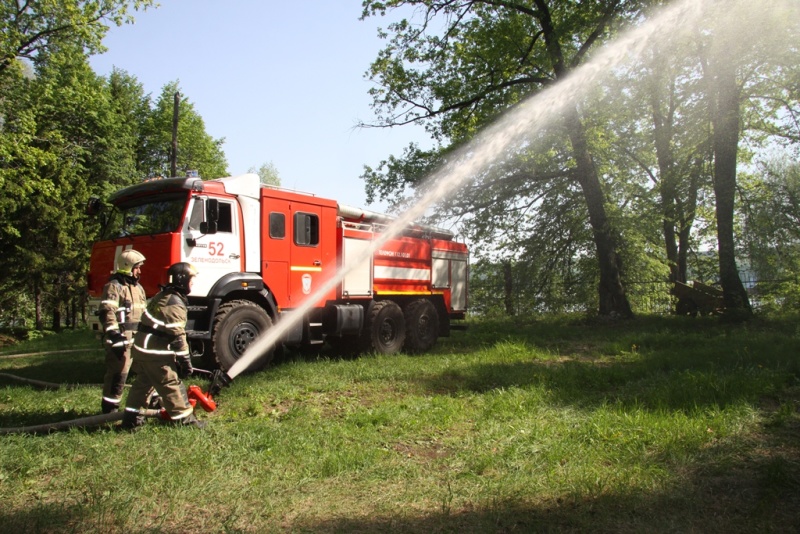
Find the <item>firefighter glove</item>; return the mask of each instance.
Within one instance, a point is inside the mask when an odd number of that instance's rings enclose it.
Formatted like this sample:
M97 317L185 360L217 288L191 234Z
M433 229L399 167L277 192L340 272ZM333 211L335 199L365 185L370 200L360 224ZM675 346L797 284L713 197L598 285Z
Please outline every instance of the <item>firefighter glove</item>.
M176 356L177 373L179 378L183 379L188 377L193 372L193 368L189 354Z

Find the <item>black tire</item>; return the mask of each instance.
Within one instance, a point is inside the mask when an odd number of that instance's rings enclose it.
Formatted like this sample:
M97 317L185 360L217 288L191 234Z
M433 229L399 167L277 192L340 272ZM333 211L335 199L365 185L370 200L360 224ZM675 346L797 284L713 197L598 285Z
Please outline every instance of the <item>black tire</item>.
M438 339L439 333L439 317L435 306L429 299L420 299L412 302L405 307L404 314L406 329L405 350L414 353L419 353L428 351L434 346Z
M218 367L227 372L257 338L265 333L273 324L272 320L265 310L250 301L244 300L234 300L221 305L215 318L212 336L212 348ZM261 369L272 360L275 348L271 349L255 358L245 371L253 371Z
M404 345L406 334L405 319L401 309L394 301L376 301L368 312L361 338L361 348L363 352L373 352L390 355L400 352Z

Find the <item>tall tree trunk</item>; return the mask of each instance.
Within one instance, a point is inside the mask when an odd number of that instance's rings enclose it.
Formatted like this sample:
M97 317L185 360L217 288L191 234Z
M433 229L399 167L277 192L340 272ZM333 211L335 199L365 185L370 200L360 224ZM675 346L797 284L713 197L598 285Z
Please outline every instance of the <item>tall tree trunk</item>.
M58 332L61 330L61 324L62 316L60 308L57 304L53 309L52 320L52 324L51 326L53 331Z
M33 286L34 294L35 318L35 329L39 330L43 330L43 320L42 301L42 297L41 286L39 280L34 279Z
M695 217L699 184L703 167L701 158L700 164L696 163L698 159L696 154L688 154L685 165L679 165L676 150L675 123L679 98L675 76L665 58L657 53L653 59L653 68L649 78L648 92L653 125L653 135L659 172L658 187L662 221L662 232L669 271L669 282L672 287L677 282L686 283L687 279L688 251L692 225ZM679 297L674 311L680 315L691 305L688 301Z
M690 164L688 192L684 196L676 195L676 201L680 215L678 219L678 276L677 280L685 283L687 279L688 261L688 253L690 244L691 230L696 217L698 198L698 194L705 171L707 160L705 155L708 150L703 150L701 155L694 155L694 161Z
M510 261L505 261L503 264L504 286L504 302L507 316L511 316L515 315L514 310L513 287L512 267Z
M676 183L677 179L672 145L674 110L671 97L675 90L673 77L668 80L671 92L668 97L664 95L662 78L655 73L656 71L669 72L663 57L657 56L653 60L657 68L651 76L651 83L647 85L653 126L653 135L659 173L658 187L662 221L662 230L667 260L670 271L669 282L673 283L680 280L679 261L679 251L676 232L677 211L676 206Z
M566 130L570 138L577 169L577 176L586 202L595 245L600 276L598 291L599 301L599 314L603 316L633 317L633 313L623 287L620 274L621 266L621 259L617 253L616 242L605 211L605 199L586 139L585 130L576 106L571 104L564 114ZM544 0L533 0L537 10L532 14L540 21L548 54L553 63L553 68L557 79L562 79L570 74L571 69L565 60L560 39L568 36L559 34L550 12L550 4L555 2ZM606 24L606 20L600 23L600 29ZM612 15L613 9L606 14Z
M621 259L617 253L616 240L609 223L605 209L605 199L597 173L589 151L584 129L576 108L572 107L566 112L565 117L568 134L570 138L576 163L578 179L586 202L598 259L600 278L598 290L599 294L599 314L605 316L633 317L633 313L623 287L620 271Z
M740 279L735 257L734 226L734 204L735 200L738 141L740 128L740 89L737 83L735 66L726 59L715 59L713 67L713 76L710 84L713 132L712 137L714 156L714 188L715 194L719 260L719 272L723 293L723 297L726 310L752 312L747 293Z

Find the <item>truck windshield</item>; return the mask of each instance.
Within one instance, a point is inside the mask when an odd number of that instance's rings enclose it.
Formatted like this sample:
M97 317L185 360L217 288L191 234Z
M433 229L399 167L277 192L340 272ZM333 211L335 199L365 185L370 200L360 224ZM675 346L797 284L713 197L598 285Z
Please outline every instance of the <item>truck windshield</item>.
M182 194L171 198L160 197L157 199L149 198L137 203L127 203L116 207L110 217L104 232L104 239L111 239L128 236L149 235L177 231L181 227L182 217L186 203L186 195Z

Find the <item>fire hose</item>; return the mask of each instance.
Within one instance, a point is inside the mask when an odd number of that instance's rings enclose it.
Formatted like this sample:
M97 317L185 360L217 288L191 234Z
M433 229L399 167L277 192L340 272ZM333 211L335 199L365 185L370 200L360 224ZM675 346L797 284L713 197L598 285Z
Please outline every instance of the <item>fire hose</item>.
M118 421L123 418L123 412L107 413L59 422L20 427L0 428L0 435L17 434L15 433L41 434L73 428L88 428ZM195 368L192 373L210 377L211 381L208 389L205 393L198 385L190 385L187 389L187 395L193 408L198 406L208 413L216 410L217 405L214 399L222 389L231 383L232 379L222 370L210 371ZM171 420L166 410L162 409L152 409L140 410L139 414L146 417L159 418L166 421ZM51 387L60 385L24 379L22 380L35 383L41 387ZM10 375L1 374L5 376L14 376Z
M62 384L49 382L26 378L11 374L5 373L0 373L0 377L4 377L45 389L55 390L64 388L65 389L73 389L86 386L86 384Z

